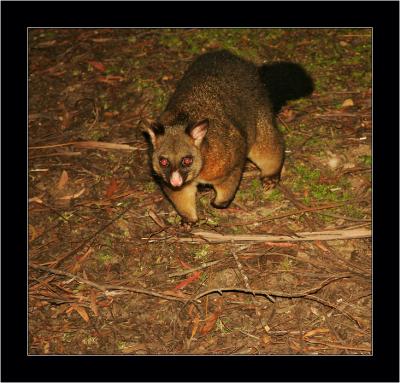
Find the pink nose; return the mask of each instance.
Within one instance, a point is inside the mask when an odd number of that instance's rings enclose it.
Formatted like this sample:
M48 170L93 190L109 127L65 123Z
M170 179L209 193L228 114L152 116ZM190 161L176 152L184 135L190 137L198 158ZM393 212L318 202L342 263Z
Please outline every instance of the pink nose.
M171 176L170 181L171 185L175 187L180 187L182 185L183 181L183 180L179 172L178 171L174 171Z

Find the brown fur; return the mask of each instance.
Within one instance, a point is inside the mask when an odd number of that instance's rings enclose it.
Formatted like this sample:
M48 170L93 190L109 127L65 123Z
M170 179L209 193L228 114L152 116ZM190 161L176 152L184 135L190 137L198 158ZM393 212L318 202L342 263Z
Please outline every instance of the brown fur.
M227 207L234 197L240 182L245 162L247 157L260 168L262 178L269 180L279 179L284 159L284 141L276 125L272 108L267 90L261 79L258 67L226 51L203 54L190 66L180 81L165 110L158 119L158 123L147 129L153 145L152 162L155 172L161 177L163 190L185 221L194 222L198 220L196 209L196 192L198 184L211 184L217 193L212 205L219 208ZM182 184L177 187L171 185L171 174L175 174L174 179L182 180ZM192 161L191 166L184 166L185 161Z

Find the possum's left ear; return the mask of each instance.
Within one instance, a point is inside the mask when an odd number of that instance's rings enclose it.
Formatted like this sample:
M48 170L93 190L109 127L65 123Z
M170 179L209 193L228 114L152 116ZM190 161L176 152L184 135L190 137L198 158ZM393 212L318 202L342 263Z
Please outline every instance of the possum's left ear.
M209 125L209 121L208 119L204 119L187 128L186 132L194 141L195 146L199 147L207 133Z
M153 122L144 128L144 130L150 137L153 146L156 146L157 142L157 136L162 135L164 134L165 130L164 126L161 124L157 122Z

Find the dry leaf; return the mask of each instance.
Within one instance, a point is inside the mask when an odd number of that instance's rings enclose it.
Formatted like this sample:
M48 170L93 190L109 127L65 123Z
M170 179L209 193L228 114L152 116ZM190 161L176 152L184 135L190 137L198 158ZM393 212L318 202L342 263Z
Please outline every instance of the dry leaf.
M182 289L192 282L196 280L200 277L200 271L196 271L189 277L183 281L178 284L175 288L176 289Z
M29 230L28 230L30 238L29 241L33 241L37 236L37 232L34 226L30 224L29 225Z
M352 99L346 99L342 104L343 109L345 107L355 106L354 105L354 103Z
M97 294L95 290L91 290L90 299L90 305L93 312L96 317L99 315L99 311L98 306L96 302L96 296Z
M115 178L112 178L110 183L109 186L108 186L105 194L106 198L111 198L111 197L118 189L118 184Z
M89 321L89 317L84 307L82 306L75 305L75 308L74 308L85 321L87 322Z
M296 114L293 110L289 109L285 109L280 113L280 117L286 122L290 122L294 120L296 116Z
M125 80L125 78L121 76L111 75L104 77L99 77L97 78L97 82L100 82L105 83L111 85L116 85L117 83Z
M315 241L314 243L316 247L317 247L324 252L329 252L329 249L320 241Z
M100 62L94 61L88 61L89 64L94 68L100 71L100 72L104 72L106 69L104 65Z
M146 345L141 343L142 344L128 344L123 347L120 349L122 353L127 354L129 354L142 350L147 352Z
M153 220L154 222L162 228L165 228L166 226L163 220L159 217L157 215L152 209L149 209L148 214Z
M29 203L35 202L41 204L44 202L38 197L33 197L29 199Z
M191 269L192 267L191 265L185 262L179 258L178 259L183 268L187 269Z
M62 190L65 186L67 183L69 178L68 174L66 170L63 170L58 183L57 188L58 190Z
M304 338L313 336L313 335L325 333L329 333L331 331L327 328L319 328L309 331L303 335Z
M281 243L271 242L265 242L266 245L277 247L286 248L290 248L297 247L298 245L291 243L279 242Z
M295 351L298 352L302 352L305 351L301 348L299 343L292 339L290 339L289 342L289 347Z
M75 199L79 197L85 192L85 188L81 189L79 192L69 195L68 195L58 198L60 200L68 200Z
M89 257L94 251L95 250L91 247L89 247L89 249L81 256L77 256L77 261L81 263Z
M190 339L192 339L195 335L197 332L199 325L200 321L200 317L197 315L193 320L193 325L191 333L191 335Z
M203 327L201 328L200 332L203 336L204 335L210 332L214 327L217 320L219 316L219 312L216 312L211 314L205 319L205 323Z
M268 335L264 335L262 338L263 343L265 344L269 344L271 341L271 337Z

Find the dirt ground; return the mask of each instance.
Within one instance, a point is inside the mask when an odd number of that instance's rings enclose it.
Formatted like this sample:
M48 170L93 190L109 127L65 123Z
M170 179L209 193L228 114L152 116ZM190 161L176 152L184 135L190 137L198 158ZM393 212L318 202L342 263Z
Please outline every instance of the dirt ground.
M371 29L30 29L29 34L29 344L28 354L309 354L371 354L372 263L371 242L371 102L372 96ZM271 192L264 192L256 167L248 163L235 199L228 209L219 210L210 206L214 190L203 188L198 195L199 224L189 233L181 228L179 217L153 178L148 159L148 145L141 131L143 123L156 117L161 112L181 75L196 55L219 48L228 49L258 64L281 60L301 63L314 79L315 91L311 97L290 102L277 117L286 141L286 159L280 186Z

